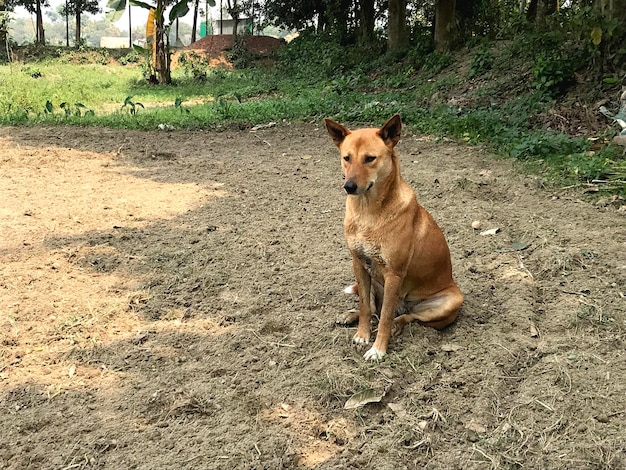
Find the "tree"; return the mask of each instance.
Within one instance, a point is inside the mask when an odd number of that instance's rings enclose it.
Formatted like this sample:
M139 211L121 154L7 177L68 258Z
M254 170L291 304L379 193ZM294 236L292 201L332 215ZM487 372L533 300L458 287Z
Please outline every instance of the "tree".
M437 0L435 12L435 26L434 35L435 49L439 52L446 52L452 49L457 38L456 25L456 0Z
M397 51L406 49L409 44L409 40L408 29L406 19L406 15L407 5L406 0L389 0L388 13L388 51Z
M558 0L530 0L529 5L527 11L527 19L538 24L545 24L546 17L556 12L559 4Z
M8 31L9 22L10 18L8 5L6 4L5 0L0 0L0 47L3 47L7 45Z
M171 67L169 49L169 41L167 41L167 33L171 25L177 18L185 16L189 11L189 2L192 0L181 0L177 3L171 6L168 17L169 23L165 23L165 11L169 6L167 0L156 0L156 4L149 4L139 0L128 0L129 5L138 6L150 10L153 19L154 33L154 39L151 46L153 54L153 66L155 73L154 81L160 84L171 84ZM109 0L107 7L110 11L105 14L110 21L118 21L126 9L127 0Z
M36 38L35 42L38 44L45 45L45 33L43 24L43 20L42 7L49 7L48 0L16 0L15 5L24 7L30 14L35 14L36 20Z
M236 42L237 36L237 30L239 19L240 13L242 12L242 8L241 4L239 0L227 0L226 9L229 14L233 20L233 34Z
M75 16L76 26L75 43L78 47L81 43L81 13L97 14L101 11L98 5L98 0L68 0L67 6L62 7L62 14L71 14ZM66 7L68 11L65 11Z
M623 23L626 23L626 0L596 0L597 7L599 8L602 15L608 20L616 20Z
M283 27L287 29L293 29L302 30L313 27L318 32L325 30L327 19L327 2L324 0L274 0L276 1L266 1L263 7L264 16L271 19L271 23L278 27Z
M191 41L192 43L196 41L197 24L199 8L199 0L194 0L194 5L193 20L191 37Z
M358 5L358 41L363 44L366 44L372 42L374 38L375 14L375 0L359 0Z

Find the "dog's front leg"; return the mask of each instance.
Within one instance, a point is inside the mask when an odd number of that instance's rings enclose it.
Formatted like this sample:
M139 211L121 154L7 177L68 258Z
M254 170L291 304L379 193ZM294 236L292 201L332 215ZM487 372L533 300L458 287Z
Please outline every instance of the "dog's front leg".
M398 299L398 295L401 284L401 278L393 274L385 274L384 279L384 291L382 307L380 314L380 319L378 327L378 332L373 346L365 353L364 358L367 360L380 360L386 354L388 343L390 339Z
M358 286L359 302L359 311L357 332L353 338L353 342L359 344L364 344L369 343L371 332L371 320L372 314L370 298L371 288L371 278L361 261L355 256L353 256L353 269Z

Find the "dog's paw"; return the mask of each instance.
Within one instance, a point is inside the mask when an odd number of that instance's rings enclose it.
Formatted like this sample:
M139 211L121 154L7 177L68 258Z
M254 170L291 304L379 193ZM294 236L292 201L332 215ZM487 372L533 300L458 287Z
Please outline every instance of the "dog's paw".
M387 354L384 352L380 351L373 346L372 346L363 356L365 360L372 361L380 361Z
M406 321L401 317L396 317L393 322L391 334L392 336L396 336L400 335L403 330L404 326L406 325Z
M353 343L356 344L360 345L365 344L369 344L369 338L365 338L361 336L355 335L353 338Z
M338 316L336 320L336 324L341 325L350 325L358 321L359 313L356 309L352 309Z

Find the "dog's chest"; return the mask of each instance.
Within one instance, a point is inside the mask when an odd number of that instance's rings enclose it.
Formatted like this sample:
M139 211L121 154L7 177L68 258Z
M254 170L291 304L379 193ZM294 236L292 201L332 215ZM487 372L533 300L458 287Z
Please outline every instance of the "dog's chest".
M348 244L353 255L357 257L361 262L372 278L377 279L382 277L381 270L386 264L384 258L381 253L380 247L368 242L362 240L356 239L349 239Z

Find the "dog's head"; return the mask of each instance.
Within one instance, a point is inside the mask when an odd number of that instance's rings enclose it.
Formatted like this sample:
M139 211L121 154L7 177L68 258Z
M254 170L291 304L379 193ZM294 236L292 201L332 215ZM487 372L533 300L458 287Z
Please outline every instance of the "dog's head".
M401 131L401 118L397 113L387 121L380 129L370 128L355 130L349 130L344 126L328 118L324 119L327 130L333 141L340 151L342 168L345 178L344 189L350 195L363 195L374 189L377 183L383 181L391 175L396 166L394 148L400 139Z

